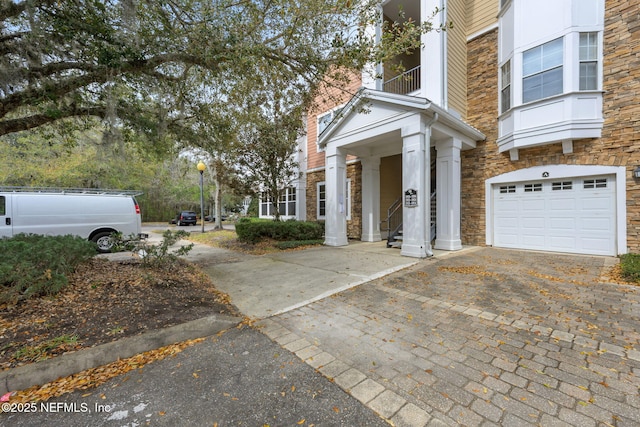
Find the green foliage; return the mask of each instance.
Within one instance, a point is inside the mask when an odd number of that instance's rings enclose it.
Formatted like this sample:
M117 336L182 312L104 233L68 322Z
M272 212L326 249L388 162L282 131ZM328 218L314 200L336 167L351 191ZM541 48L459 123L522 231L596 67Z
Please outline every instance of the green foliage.
M0 260L0 302L7 302L14 303L20 300L43 295L54 295L68 284L67 275L75 270L78 265L97 254L95 244L77 236L45 236L30 234L19 234L11 238L0 239L0 252L2 256Z
M279 241L289 241L318 240L322 238L325 229L319 224L315 222L305 221L253 221L246 219L242 219L236 223L236 232L240 241L251 243L256 243L265 238L269 238Z
M160 244L156 245L152 244L145 240L129 240L123 241L122 236L117 234L114 235L118 247L124 248L140 254L143 266L150 268L169 268L181 256L185 256L190 252L194 245L193 243L182 246L170 252L170 248L180 240L189 236L188 232L181 230L174 232L170 230L166 230L162 234L163 238Z
M72 346L76 344L78 339L78 335L71 335L65 334L35 345L28 345L21 348L15 352L14 359L27 362L37 362L46 359L51 350L55 350L56 348L70 345Z
M621 264L621 270L623 277L627 280L635 282L640 282L640 254L625 254L621 256L620 266Z

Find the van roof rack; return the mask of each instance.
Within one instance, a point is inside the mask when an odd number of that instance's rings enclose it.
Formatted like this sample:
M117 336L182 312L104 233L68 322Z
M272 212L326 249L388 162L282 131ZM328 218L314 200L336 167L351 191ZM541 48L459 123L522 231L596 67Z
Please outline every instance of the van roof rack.
M103 189L95 188L63 188L41 187L4 186L0 186L0 192L30 192L43 193L66 194L82 194L105 195L122 195L135 196L142 195L143 191L135 190Z

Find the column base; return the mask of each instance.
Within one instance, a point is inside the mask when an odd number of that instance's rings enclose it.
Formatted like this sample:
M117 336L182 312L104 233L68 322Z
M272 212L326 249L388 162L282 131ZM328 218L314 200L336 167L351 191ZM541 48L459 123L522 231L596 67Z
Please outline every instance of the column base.
M431 254L430 248L425 248L425 246L411 245L404 243L403 242L401 250L401 255L410 257L419 258L425 258Z
M326 237L324 243L324 245L331 246L347 246L348 244L348 240L345 235L345 237L344 238L340 237Z
M454 251L462 249L462 247L461 240L457 239L454 240L436 239L434 247L434 249Z
M366 242L377 242L382 240L381 234L378 232L376 233L372 233L367 235L363 234L362 233L361 240L361 241Z

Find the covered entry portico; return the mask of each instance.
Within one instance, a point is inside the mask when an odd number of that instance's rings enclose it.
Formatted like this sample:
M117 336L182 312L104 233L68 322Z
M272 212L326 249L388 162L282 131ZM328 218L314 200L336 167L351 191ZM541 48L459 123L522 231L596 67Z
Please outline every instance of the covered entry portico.
M476 141L483 140L484 135L443 109L424 98L394 94L362 88L349 102L320 136L318 140L319 147L325 149L325 175L326 201L325 244L332 246L347 245L346 169L347 155L357 156L362 166L362 241L379 241L382 237L380 231L380 158L402 153L402 169L396 172L402 176L403 214L403 234L402 255L421 258L431 255L430 217L431 167L431 146L436 148L436 215L437 231L435 249L456 250L461 249L460 228L460 150L475 148Z

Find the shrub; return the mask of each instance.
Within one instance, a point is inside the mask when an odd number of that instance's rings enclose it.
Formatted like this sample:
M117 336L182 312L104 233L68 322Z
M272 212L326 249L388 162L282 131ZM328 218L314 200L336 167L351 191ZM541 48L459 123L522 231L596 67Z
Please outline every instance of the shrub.
M189 236L188 232L181 230L174 232L170 230L166 230L162 233L163 238L160 244L154 245L145 240L133 239L123 240L122 234L113 234L116 241L116 247L121 249L128 250L141 254L142 263L144 267L151 267L164 268L169 267L181 256L187 255L194 247L193 243L180 247L170 252L169 249L180 240Z
M240 241L251 243L256 243L265 238L269 238L279 241L308 240L318 240L322 238L324 231L324 226L315 222L289 220L291 221L252 221L243 219L236 223L236 232Z
M2 256L0 260L0 302L14 302L32 297L46 295L54 295L68 284L67 275L75 270L78 265L97 254L95 243L77 236L46 236L31 234L19 234L11 238L0 239L0 252Z
M621 268L621 272L624 278L629 281L640 282L640 254L626 254L621 256L621 260L620 264Z

